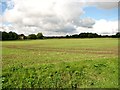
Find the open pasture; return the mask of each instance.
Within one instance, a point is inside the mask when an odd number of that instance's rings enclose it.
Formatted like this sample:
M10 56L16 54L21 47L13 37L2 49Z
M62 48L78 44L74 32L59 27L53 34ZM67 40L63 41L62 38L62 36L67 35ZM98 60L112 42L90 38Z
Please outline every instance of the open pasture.
M3 41L2 44L2 87L5 88L36 88L117 88L118 86L118 39L106 38L95 38L93 39L54 39L34 40L12 41Z

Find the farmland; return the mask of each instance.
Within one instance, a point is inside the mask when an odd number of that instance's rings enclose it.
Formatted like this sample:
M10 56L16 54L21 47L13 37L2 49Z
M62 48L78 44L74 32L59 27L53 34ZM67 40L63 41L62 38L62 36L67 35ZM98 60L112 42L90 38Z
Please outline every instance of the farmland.
M106 38L96 38L92 39L49 39L39 40L7 41L3 41L2 44L2 87L5 88L36 88L118 88L118 39Z

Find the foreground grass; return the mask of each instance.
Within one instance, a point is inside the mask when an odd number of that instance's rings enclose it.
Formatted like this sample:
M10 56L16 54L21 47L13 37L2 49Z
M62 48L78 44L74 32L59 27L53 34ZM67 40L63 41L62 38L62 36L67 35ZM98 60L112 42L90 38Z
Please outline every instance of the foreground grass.
M32 87L37 88L117 88L118 86L118 51L117 53L118 47L118 40L116 39L111 39L105 38L107 39L59 39L41 40L19 41L8 41L2 42L3 46L2 61L2 78L3 88L28 88Z

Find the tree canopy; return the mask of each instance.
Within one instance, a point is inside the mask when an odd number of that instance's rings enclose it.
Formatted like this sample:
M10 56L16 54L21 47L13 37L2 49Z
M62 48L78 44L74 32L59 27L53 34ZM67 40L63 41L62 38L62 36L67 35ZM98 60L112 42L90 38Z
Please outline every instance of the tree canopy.
M114 38L120 38L120 32L118 32L114 35L109 35L111 36L106 35L102 36L103 35L99 35L96 33L83 33L71 35L61 36L57 37L57 36L48 37L44 37L42 33L41 32L36 35L37 34L31 34L27 36L23 35L25 34L20 34L18 35L17 33L10 31L11 32L0 31L0 39L3 40L14 40L23 39L21 40L28 39L37 39L52 38L103 38L107 37Z
M38 39L43 39L43 37L44 37L42 33L38 33L37 36Z

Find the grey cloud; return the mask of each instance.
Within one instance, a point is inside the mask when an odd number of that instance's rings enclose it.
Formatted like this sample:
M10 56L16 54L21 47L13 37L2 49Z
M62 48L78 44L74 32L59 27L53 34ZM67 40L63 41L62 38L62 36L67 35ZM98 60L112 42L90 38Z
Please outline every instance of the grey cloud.
M89 6L94 6L101 9L111 9L119 7L118 6L118 2L116 1L117 2L107 1L97 1L93 2L88 2L86 3L88 7Z
M93 28L91 27L95 24L95 20L91 18L82 18L84 19L80 19L79 21L73 21L74 24L80 27Z

